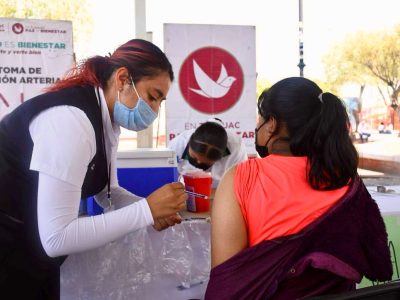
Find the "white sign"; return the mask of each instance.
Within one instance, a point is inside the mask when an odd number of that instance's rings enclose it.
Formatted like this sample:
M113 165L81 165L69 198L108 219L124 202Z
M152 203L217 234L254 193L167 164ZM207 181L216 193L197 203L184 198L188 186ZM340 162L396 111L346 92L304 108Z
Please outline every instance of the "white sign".
M6 114L10 112L21 103L43 92L44 88L50 85L60 78L73 66L74 60L73 56L72 25L71 21L56 21L44 20L0 18L0 119Z
M172 64L175 76L175 80L169 92L166 104L166 132L168 141L184 130L195 128L212 117L216 117L222 120L227 130L232 130L242 137L250 154L254 154L254 131L256 123L256 89L255 26L206 25L164 24L164 44L165 52Z

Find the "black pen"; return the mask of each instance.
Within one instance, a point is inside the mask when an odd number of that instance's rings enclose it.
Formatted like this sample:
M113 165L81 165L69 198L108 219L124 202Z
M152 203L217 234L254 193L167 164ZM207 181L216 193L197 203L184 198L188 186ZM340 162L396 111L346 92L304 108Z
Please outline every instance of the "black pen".
M207 199L208 199L210 198L206 195L201 194L186 190L184 190L187 194L202 198Z

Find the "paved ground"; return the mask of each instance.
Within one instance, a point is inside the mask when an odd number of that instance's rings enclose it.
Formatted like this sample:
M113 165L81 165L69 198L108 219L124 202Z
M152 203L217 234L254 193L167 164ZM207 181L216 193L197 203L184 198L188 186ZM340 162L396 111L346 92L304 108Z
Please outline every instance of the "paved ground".
M360 143L356 141L355 145L359 153L359 156L383 161L387 162L388 161L396 164L400 163L400 138L397 132L390 134L380 134L376 132L372 134L367 143ZM390 174L378 172L375 170L369 170L359 169L359 173L363 178L366 185L400 185L400 174Z
M389 176L375 177L363 177L362 175L363 179L363 180L366 186L376 186L380 185L387 186L396 185L400 185L400 177Z

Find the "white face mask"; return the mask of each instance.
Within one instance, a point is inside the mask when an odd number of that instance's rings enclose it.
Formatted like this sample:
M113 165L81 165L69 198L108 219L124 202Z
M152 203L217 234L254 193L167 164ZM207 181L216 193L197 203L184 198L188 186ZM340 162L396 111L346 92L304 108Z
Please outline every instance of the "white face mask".
M135 107L131 109L120 102L119 97L119 92L118 90L117 98L115 102L113 116L114 122L123 127L130 130L139 131L143 130L150 126L154 121L156 119L157 115L146 102L139 95L133 81L131 77L132 85L138 97L138 101Z

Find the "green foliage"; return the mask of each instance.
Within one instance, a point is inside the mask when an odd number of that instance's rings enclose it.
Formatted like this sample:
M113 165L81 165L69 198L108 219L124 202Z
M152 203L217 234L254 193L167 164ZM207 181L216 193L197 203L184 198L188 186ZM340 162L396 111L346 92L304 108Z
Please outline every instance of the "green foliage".
M363 55L369 46L370 41L368 37L363 34L358 33L357 35L349 36L343 41L334 46L332 49L323 59L326 74L327 82L337 90L342 85L348 82L357 83L364 86L367 83L372 81L372 79L363 65L359 63L358 58Z
M331 85L338 88L346 82L351 82L360 84L360 108L362 103L361 95L364 87L368 84L376 86L381 94L386 105L392 106L397 112L397 115L400 119L400 108L398 100L400 92L400 25L396 25L392 30L386 31L362 32L349 36L343 41L339 43L325 56L324 61L326 69L326 76ZM386 86L387 90L386 96L380 87L382 85ZM385 96L389 99L385 100Z
M257 100L263 91L271 86L271 85L268 80L264 79L257 79L256 82L256 92Z
M330 83L332 82L327 81L323 81L319 79L310 79L313 81L321 88L323 92L328 92L332 93L336 95L338 95L337 85Z
M82 42L90 36L92 29L93 20L89 13L89 2L86 0L51 1L45 0L0 0L0 16L8 18L23 18L38 19L61 20L67 20L72 21L73 27L73 37L76 42Z
M0 0L0 16L5 17L11 17L15 15L16 13L17 7L16 2L18 1L14 0Z
M390 31L360 32L349 36L344 40L336 45L324 58L327 80L333 85L338 87L347 82L359 83L362 87L369 83L373 85L384 84L389 88L391 96L397 99L400 89L400 25Z

